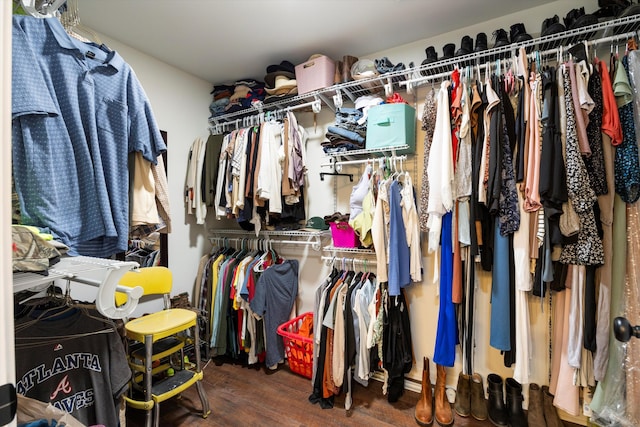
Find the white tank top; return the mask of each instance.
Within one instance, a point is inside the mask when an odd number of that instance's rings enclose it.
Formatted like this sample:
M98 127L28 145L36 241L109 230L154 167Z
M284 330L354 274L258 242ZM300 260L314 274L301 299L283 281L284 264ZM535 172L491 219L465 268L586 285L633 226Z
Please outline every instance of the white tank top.
M350 198L350 218L353 218L359 214L362 210L362 204L365 197L368 192L372 174L372 167L369 163L365 169L358 183L353 187Z

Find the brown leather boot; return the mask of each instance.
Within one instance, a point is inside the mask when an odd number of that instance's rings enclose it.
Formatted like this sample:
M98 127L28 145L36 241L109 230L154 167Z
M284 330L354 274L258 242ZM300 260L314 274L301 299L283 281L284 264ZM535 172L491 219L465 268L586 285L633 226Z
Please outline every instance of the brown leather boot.
M423 358L422 389L419 401L417 402L414 414L415 419L418 425L428 427L432 425L433 421L433 398L430 380L429 359L426 357Z
M528 426L535 426L546 427L546 422L544 416L544 408L543 397L542 392L538 384L532 383L529 386L529 396L527 416Z
M470 390L470 376L461 372L460 372L457 385L456 392L456 398L454 404L454 409L457 414L463 417L468 417L471 412L470 401L471 403Z
M334 84L338 84L342 83L342 79L343 65L342 61L335 61L334 83Z
M563 422L558 415L556 407L553 404L554 395L550 394L548 386L542 386L542 390L544 406L544 415L547 427L565 427Z
M351 69L353 65L358 61L358 58L350 55L344 55L342 61L342 82L345 83L353 80L351 73Z
M453 411L446 395L446 369L444 366L437 364L437 376L435 388L434 404L435 410L435 418L438 424L443 427L447 427L453 425L454 420Z
M474 373L471 377L470 386L470 390L471 415L477 420L486 420L488 415L487 412L487 404L484 391L483 380L480 374Z

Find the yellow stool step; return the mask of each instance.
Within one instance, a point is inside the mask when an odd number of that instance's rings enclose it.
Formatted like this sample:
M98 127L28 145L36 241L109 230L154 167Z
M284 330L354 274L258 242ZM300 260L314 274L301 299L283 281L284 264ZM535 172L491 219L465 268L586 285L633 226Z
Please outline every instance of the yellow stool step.
M154 341L180 332L195 325L196 319L196 312L184 309L169 309L146 315L128 322L125 326L127 333L127 337L141 342L145 341L145 336L152 336Z

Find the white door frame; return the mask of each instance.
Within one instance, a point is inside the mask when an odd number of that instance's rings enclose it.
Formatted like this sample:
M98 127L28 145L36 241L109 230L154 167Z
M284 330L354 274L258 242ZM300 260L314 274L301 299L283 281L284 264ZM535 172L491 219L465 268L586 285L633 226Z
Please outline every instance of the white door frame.
M14 323L13 304L12 252L11 225L11 161L12 157L11 144L11 96L12 6L13 2L0 0L0 146L0 158L2 162L0 169L0 314L0 385L11 383L15 385ZM17 426L15 418L8 426Z

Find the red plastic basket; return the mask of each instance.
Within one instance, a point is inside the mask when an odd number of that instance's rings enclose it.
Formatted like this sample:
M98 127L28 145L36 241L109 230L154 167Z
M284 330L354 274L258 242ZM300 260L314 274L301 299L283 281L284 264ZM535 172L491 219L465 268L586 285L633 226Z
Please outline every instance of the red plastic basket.
M299 329L306 317L314 318L312 312L307 312L279 326L276 332L283 337L285 351L291 371L301 375L310 379L312 378L313 350L313 339L298 334Z

